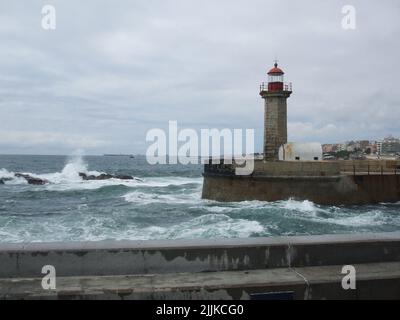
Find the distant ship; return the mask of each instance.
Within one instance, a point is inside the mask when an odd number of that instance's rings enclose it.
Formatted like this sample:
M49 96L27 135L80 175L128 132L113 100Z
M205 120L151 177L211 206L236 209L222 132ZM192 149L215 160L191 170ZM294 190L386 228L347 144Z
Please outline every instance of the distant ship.
M128 154L105 154L102 156L107 157L129 157L133 159L134 157L135 159L134 155Z

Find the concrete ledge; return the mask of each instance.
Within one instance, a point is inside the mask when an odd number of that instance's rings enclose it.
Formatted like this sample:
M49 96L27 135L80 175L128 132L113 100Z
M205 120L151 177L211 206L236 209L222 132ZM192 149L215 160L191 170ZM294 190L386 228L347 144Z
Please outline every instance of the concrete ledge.
M342 266L309 267L303 268L287 268L263 270L239 271L187 274L189 273L128 276L96 277L77 277L57 278L57 290L51 291L44 291L41 286L41 278L33 279L16 279L0 280L0 299L145 299L219 299L230 300L249 299L251 294L258 293L281 292L287 291L294 292L294 299L400 299L400 262L386 263L355 265L357 272L356 290L344 290L341 286L342 277Z
M232 271L297 267L338 265L383 262L400 262L400 232L393 233L353 235L334 235L219 240L137 241L105 242L13 244L0 244L0 278L40 277L43 265L52 265L56 267L58 277L95 275L99 276L114 275L132 275L139 274Z

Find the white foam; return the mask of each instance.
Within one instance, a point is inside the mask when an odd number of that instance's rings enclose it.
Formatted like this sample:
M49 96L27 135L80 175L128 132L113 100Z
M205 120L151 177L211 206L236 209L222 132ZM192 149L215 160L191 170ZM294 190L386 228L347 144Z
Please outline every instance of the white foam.
M254 233L260 233L264 231L264 229L260 223L256 221L252 221L241 219L233 219L228 216L220 214L210 214L212 215L207 215L196 218L186 223L181 224L171 230L168 231L168 238L176 239L183 238L230 238L234 237L245 238Z
M139 240L162 239L186 239L209 238L245 238L250 236L255 233L263 233L266 231L259 222L240 219L233 219L228 216L220 214L210 214L208 215L204 215L179 224L168 227L152 226L145 228L131 228L128 230L121 231L117 234L114 234L112 237L118 240Z
M19 177L15 177L15 173L13 172L11 172L3 168L1 169L0 170L0 179L7 179L7 180L3 182L7 185L17 185L24 184L24 185L28 184L26 180L26 179Z
M122 197L128 202L133 203L140 205L146 205L156 203L161 203L184 204L193 204L201 202L201 195L199 190L195 190L194 192L186 194L182 193L160 194L152 193L148 193L140 191L134 191L127 194Z
M202 179L201 177L197 178L175 177L154 177L150 178L146 178L142 183L142 186L151 187L163 187L176 186L180 186L190 184L202 184Z
M310 201L307 200L303 201L297 201L292 199L288 199L290 200L280 202L281 206L280 207L284 209L289 210L304 212L314 212L318 211L318 209L314 203Z
M65 166L61 172L46 174L38 175L39 178L45 179L54 184L71 183L82 182L82 178L79 175L79 173L84 173L88 175L92 175L97 176L103 173L102 172L94 171L89 171L87 163L86 164L81 156L77 156L72 158Z
M7 170L3 168L1 169L0 170L0 179L3 178L9 179L13 179L15 177L14 172L10 172Z
M87 175L99 176L104 172L92 171L88 170L88 166L81 156L75 156L69 160L69 161L64 167L61 172L50 173L46 174L39 174L27 172L22 173L32 177L46 180L50 183L44 186L47 190L54 191L83 190L91 190L101 188L105 186L123 185L129 187L135 187L143 184L140 180L123 180L119 179L97 180L83 180L79 174L84 173ZM15 172L10 172L5 169L0 169L0 178L12 179L4 182L7 184L27 184L26 179L15 177ZM169 184L162 180L160 185L168 185L174 183L171 177ZM153 186L157 186L157 182L152 182L145 184L142 185ZM180 184L186 183L178 180L175 183ZM37 188L38 192L43 189Z
M375 226L379 226L385 224L386 220L384 216L382 211L378 210L374 210L369 212L357 214L357 215L352 214L351 216L343 216L343 214L334 218L322 219L321 218L321 222L335 224L345 226L356 227Z

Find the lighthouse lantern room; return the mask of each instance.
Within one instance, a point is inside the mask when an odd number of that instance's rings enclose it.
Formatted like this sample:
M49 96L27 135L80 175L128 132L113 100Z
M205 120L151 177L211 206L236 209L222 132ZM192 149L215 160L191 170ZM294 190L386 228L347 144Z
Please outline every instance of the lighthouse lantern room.
M268 91L283 91L284 87L284 73L278 66L277 62L275 62L274 67L268 73Z

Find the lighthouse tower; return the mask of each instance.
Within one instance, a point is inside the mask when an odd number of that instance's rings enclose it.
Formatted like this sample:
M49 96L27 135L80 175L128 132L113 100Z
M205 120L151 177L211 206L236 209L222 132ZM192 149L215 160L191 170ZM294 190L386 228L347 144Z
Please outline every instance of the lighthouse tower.
M268 83L262 83L260 87L260 95L265 101L264 130L264 159L270 161L275 161L279 160L279 150L281 146L287 143L287 98L289 98L292 92L292 85L284 83L284 71L278 67L277 61L274 66L268 73Z

